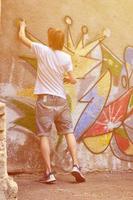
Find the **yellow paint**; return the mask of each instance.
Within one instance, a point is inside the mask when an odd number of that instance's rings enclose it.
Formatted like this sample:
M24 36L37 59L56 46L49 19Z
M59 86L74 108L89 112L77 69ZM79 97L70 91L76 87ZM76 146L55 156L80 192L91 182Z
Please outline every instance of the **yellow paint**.
M75 48L72 40L70 31L68 28L67 37L67 48L64 47L65 52L69 53L71 55L73 66L73 72L75 77L78 78L82 78L91 70L97 65L100 64L101 60L96 60L91 58L87 58L86 56L92 49L98 45L99 45L99 40L96 40L87 45L83 48L82 41L82 37L80 40L78 44L77 48ZM76 87L69 85L65 85L66 92L68 93L72 100L72 112L73 112L76 106L77 102L77 92ZM77 82L79 82L81 81L77 79ZM99 74L96 75L99 77ZM101 48L100 49L101 51ZM99 71L100 73L100 70Z
M71 51L74 51L74 45L72 40L71 35L68 29L67 42L67 48L71 49Z
M77 52L81 55L79 56L85 56L94 48L98 45L99 45L99 40L95 40L97 41L94 41L85 46L83 49L79 50L80 49L75 50L76 54Z
M17 94L17 96L30 97L33 99L37 98L35 97L37 96L33 94L34 87L33 89L33 87L31 88L27 88L20 90Z
M82 39L81 39L78 44L78 45L76 49L79 50L83 48L83 43Z
M113 67L117 68L120 66L116 65Z
M133 155L133 145L130 141L128 149L124 152L128 155Z
M109 59L108 60L108 64L112 66L114 64L113 60Z
M74 68L73 71L74 75L76 78L80 78L84 77L87 73L88 72L96 66L96 65L100 62L92 59L89 59L84 57L80 57L80 56L75 55L73 56L72 57L73 64ZM75 108L77 103L77 93L76 86L71 85L69 84L70 85L65 85L65 89L67 93L68 93L72 100L72 110L73 112ZM80 82L80 79L77 79L77 84L81 83ZM99 76L99 74L96 75Z
M100 63L100 62L93 59L90 59L85 57L81 57L77 54L75 54L72 56L72 60L74 69L74 74L76 78L81 78L85 76L91 69L99 63Z
M104 151L106 149L110 142L112 136L112 132L105 134L100 136L90 137L85 138L83 141L88 148L93 152L96 153L100 153Z
M89 71L95 66L99 63L101 62L99 61L94 60L96 59L86 58L86 56L92 49L98 45L99 45L99 40L96 40L90 43L83 48L82 43L82 38L81 38L77 47L78 48L74 48L74 46L70 32L69 28L67 31L68 31L67 36L68 34L67 41L67 45L68 49L67 50L64 46L64 50L72 56L72 60L74 68L74 75L78 78L84 77L87 72L88 74L88 70Z
M110 88L110 83L111 79L110 72L108 71L103 78L99 81L97 85L98 95L101 96L105 96L105 94L107 94Z
M126 65L127 69L130 69L131 68L131 64L127 62L126 61Z
M76 85L65 84L65 88L66 94L68 94L70 96L71 100L71 112L73 112L76 106L77 102L77 94Z

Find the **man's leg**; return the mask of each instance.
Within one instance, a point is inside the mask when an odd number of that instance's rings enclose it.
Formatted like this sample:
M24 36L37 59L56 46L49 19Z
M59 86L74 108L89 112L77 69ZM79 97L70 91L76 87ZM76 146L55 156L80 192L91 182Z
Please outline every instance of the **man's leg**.
M40 144L41 142L41 152L44 160L45 166L45 171L44 175L39 181L43 183L47 183L50 184L55 182L56 180L55 176L54 175L51 171L50 155L50 152L49 139L47 136L42 136L41 139Z
M71 134L67 134L65 135L69 150L72 157L73 163L73 167L71 173L75 178L78 183L85 182L85 178L83 174L81 172L79 166L77 157L77 153L76 140L74 135L70 133Z
M73 165L78 165L77 152L76 140L74 134L72 133L68 134L65 135L68 147L69 150L72 157L73 163Z
M49 174L51 172L51 168L50 155L50 149L49 142L49 138L45 136L42 136L41 139L40 143L41 151L44 161L45 165L46 174Z
M61 107L61 109L57 111L60 111L57 116L59 116L55 119L55 123L58 133L61 133L66 136L65 137L67 142L68 148L70 152L73 162L73 167L71 173L75 178L78 183L83 182L85 181L85 177L82 174L79 167L77 155L77 147L76 140L74 135L71 131L73 130L72 125L72 121L70 113L70 107L69 109L68 105L65 100L62 100L62 102L64 101L66 102L62 104L64 105L59 107Z

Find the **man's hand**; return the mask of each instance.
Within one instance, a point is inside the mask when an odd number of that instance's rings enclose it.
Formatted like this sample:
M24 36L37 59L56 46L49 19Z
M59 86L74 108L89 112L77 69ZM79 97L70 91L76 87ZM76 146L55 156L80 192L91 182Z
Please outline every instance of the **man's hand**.
M72 71L68 71L70 72L67 72L68 77L70 81L69 83L74 84L78 83L77 82L76 77L75 79L74 75Z
M20 28L19 33L19 37L25 45L31 48L32 42L31 40L27 38L26 34L26 30L24 29L26 29L26 25L25 21L20 21Z
M20 21L20 29L24 29L25 31L26 25L26 24L24 20L22 21Z
M67 77L66 77L63 79L64 83L69 84L70 83L70 79Z
M69 78L71 77L64 77L64 83L69 84L76 84L76 82L77 82L75 78L73 77Z

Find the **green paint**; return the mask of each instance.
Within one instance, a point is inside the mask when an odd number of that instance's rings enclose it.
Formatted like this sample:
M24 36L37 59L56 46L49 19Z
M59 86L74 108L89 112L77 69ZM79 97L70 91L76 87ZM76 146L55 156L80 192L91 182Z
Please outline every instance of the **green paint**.
M132 95L129 102L129 107L130 109L133 108L133 95Z
M120 128L118 128L115 132L115 133L123 138L127 139L127 137L128 139L127 134L124 128L122 127Z
M28 129L33 132L35 132L35 112L34 108L33 108L28 105L17 100L11 100L11 104L12 103L22 112L24 116L20 118L15 120L15 124L16 124L23 127Z
M19 56L19 57L28 63L37 71L37 59L35 58L24 56Z
M106 71L108 69L110 70L113 77L113 83L116 87L119 83L119 79L122 77L120 77L122 68L122 63L121 63L108 51L102 46L103 62L102 67L102 71L101 71L102 73Z
M71 111L72 109L72 100L70 96L68 94L67 96L67 102L70 109Z

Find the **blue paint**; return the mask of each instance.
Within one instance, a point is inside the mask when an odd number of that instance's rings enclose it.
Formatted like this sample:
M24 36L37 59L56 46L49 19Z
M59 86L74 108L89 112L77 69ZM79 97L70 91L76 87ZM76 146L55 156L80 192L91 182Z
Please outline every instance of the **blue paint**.
M94 89L90 91L81 99L81 103L83 101L88 101L88 103L86 107L80 117L80 118L75 127L74 132L76 139L78 140L90 126L93 123L100 113L102 109L106 99L106 97L100 96L99 95L97 92L97 86L94 87L96 88L92 88ZM89 103L90 99L92 99L91 103L90 101Z

